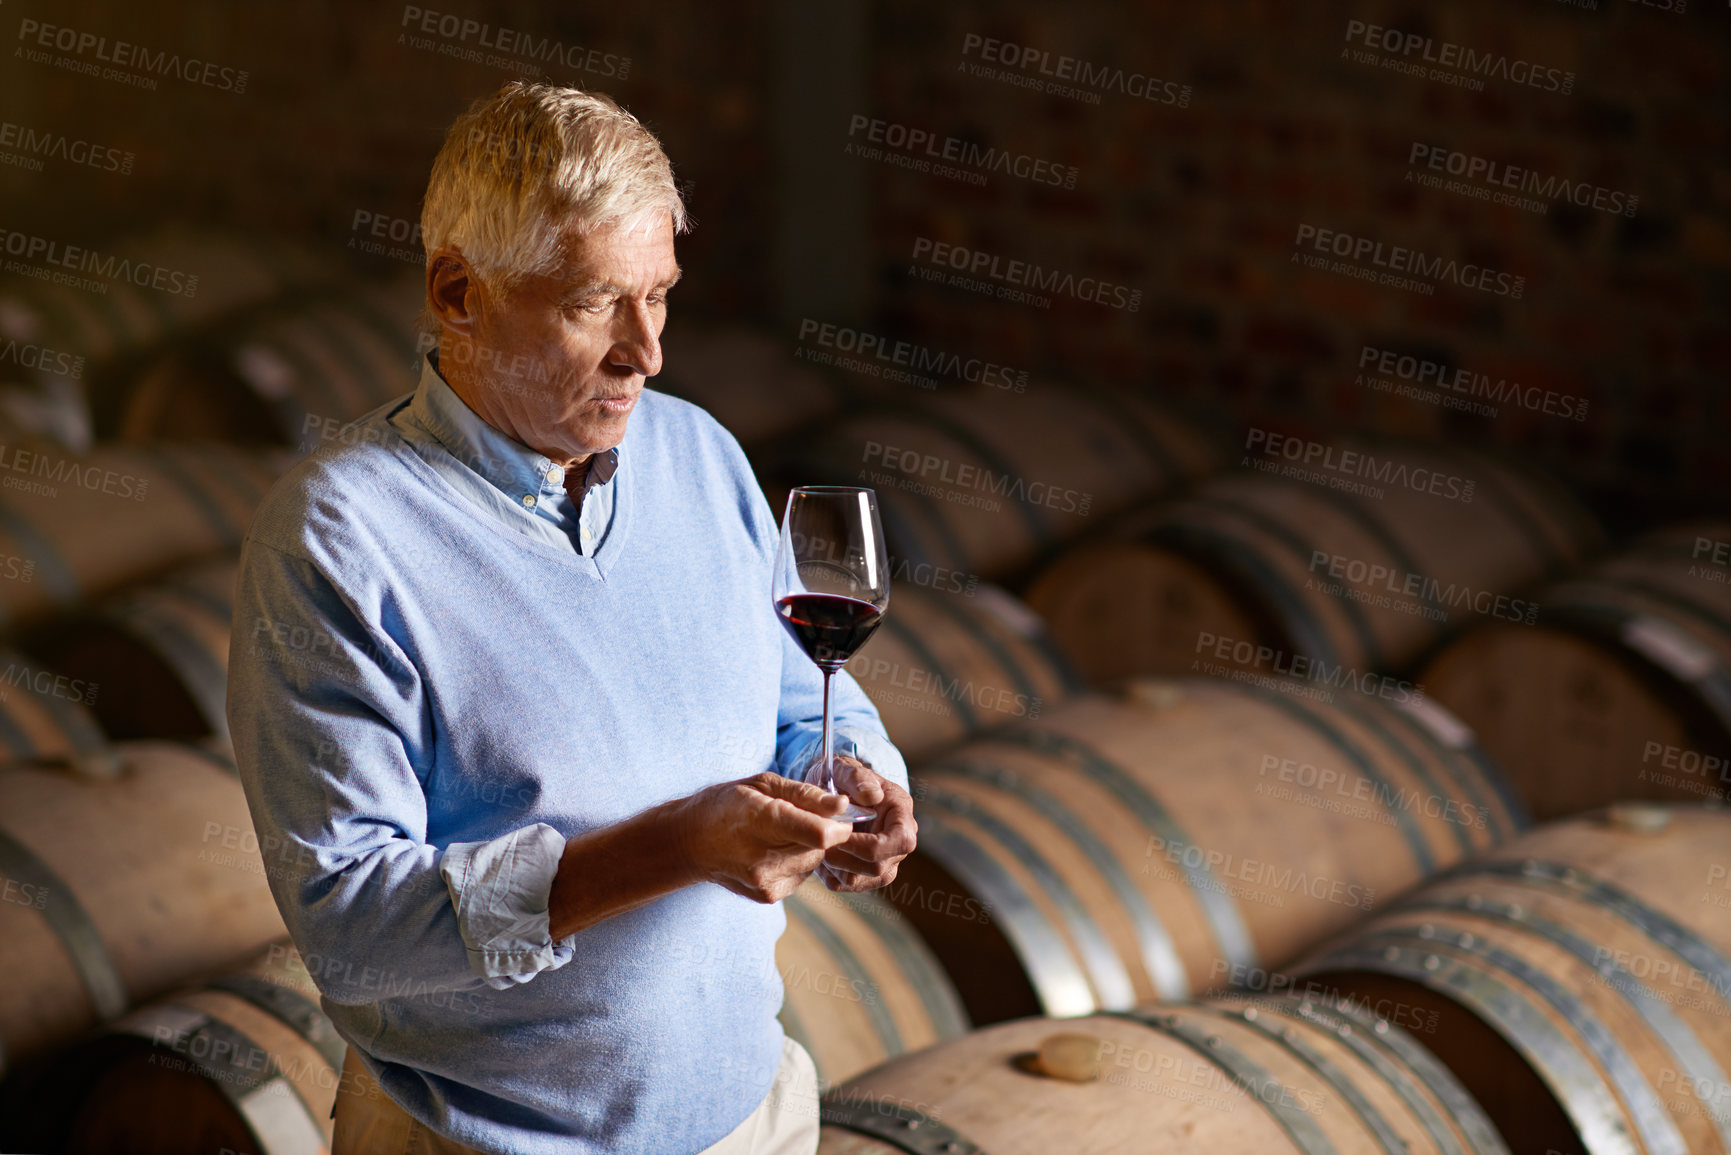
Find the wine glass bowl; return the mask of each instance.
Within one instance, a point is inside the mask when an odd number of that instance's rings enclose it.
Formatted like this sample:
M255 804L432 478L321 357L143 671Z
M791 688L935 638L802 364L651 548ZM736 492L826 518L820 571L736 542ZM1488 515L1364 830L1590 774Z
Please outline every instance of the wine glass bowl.
M830 679L874 633L887 609L890 590L887 555L874 491L846 486L803 486L789 492L771 590L774 607L783 626L822 672L824 689L822 752L817 766L822 788L835 793ZM837 820L859 822L875 817L875 813L852 803Z

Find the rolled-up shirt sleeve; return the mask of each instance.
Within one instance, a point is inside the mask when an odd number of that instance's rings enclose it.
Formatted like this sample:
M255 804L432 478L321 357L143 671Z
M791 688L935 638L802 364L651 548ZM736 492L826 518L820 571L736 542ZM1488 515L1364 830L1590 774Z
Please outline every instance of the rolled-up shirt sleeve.
M275 901L324 996L340 1004L366 1004L409 993L512 986L571 959L573 944L550 942L546 905L564 841L552 827L539 823L486 842L437 847L428 840L424 768L430 766L433 735L420 673L387 632L370 623L385 616L379 607L364 608L334 584L314 562L250 539L242 551L230 648L228 714L237 762Z
M499 989L527 981L543 970L556 969L572 959L574 945L571 936L554 943L550 932L549 897L567 840L547 823L538 823L489 841L450 844L443 855L440 871L448 887L472 970Z

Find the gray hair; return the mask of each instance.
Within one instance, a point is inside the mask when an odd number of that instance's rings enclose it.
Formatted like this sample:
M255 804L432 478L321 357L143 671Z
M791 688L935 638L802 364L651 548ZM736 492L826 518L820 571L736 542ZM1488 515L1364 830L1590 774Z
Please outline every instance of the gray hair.
M561 237L574 226L581 236L607 224L631 224L659 209L669 212L676 232L686 232L690 223L668 159L655 135L605 94L515 80L481 98L454 121L435 160L421 214L421 236L428 256L444 245L459 249L482 280L505 289L526 275L550 272L559 265Z

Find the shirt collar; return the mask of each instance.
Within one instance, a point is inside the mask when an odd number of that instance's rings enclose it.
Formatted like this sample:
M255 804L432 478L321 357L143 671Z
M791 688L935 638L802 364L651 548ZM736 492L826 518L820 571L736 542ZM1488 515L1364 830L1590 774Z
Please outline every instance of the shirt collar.
M565 470L546 456L527 447L485 422L448 385L438 368L436 347L425 356L421 378L411 407L423 427L457 459L517 503L526 495L564 491ZM619 446L593 455L583 492L610 481L618 468Z

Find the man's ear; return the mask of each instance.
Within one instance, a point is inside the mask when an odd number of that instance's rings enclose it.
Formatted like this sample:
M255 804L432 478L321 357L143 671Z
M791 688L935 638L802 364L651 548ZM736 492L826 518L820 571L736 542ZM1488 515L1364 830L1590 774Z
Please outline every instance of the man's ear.
M479 284L467 260L460 251L450 246L443 246L433 254L427 268L427 297L429 310L443 328L468 336L472 335L479 306Z

